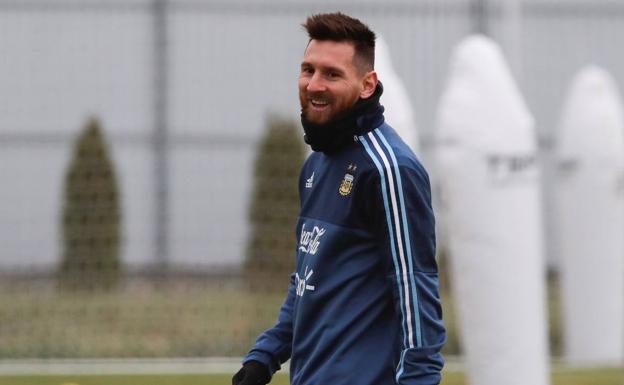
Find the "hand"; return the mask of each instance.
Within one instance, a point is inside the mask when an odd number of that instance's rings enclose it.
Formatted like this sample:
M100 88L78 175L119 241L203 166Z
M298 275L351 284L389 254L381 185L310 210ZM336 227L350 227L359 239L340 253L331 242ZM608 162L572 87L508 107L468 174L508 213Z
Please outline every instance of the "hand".
M242 365L244 366L232 377L232 385L265 385L269 383L271 378L268 368L264 365L257 361L249 361Z

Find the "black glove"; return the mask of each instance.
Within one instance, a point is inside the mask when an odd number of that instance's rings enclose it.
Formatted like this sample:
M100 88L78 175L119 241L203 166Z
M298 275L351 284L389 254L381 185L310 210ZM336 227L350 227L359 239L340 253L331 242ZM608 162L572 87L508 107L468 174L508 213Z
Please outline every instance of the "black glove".
M233 376L232 381L232 385L265 385L269 383L271 378L268 368L264 365L257 361L252 361L245 362L242 368Z

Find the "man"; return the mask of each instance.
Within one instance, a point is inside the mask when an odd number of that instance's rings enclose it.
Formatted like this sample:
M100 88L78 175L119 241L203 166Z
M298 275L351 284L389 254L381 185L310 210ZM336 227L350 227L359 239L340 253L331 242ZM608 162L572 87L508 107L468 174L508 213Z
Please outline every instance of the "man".
M299 185L301 209L296 231L298 238L296 272L292 275L290 288L276 325L259 336L255 345L243 361L243 367L232 379L234 385L267 384L283 362L290 358L291 385L344 385L439 384L443 360L439 351L445 340L445 332L441 317L435 249L434 218L430 202L430 188L427 174L408 147L384 121L383 108L379 103L382 87L374 70L375 34L358 20L340 13L311 15L304 25L310 38L300 67L299 90L305 139L315 152L307 160L302 169Z

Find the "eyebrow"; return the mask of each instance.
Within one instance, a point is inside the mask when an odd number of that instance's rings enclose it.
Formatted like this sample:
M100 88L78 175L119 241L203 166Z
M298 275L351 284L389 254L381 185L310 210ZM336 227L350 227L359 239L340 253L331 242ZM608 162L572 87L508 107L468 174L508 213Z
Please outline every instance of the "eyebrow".
M337 67L331 66L321 66L321 69L325 71L335 72L340 74L343 75L345 74L345 71ZM301 64L301 68L308 67L313 67L313 66L310 62L304 61Z

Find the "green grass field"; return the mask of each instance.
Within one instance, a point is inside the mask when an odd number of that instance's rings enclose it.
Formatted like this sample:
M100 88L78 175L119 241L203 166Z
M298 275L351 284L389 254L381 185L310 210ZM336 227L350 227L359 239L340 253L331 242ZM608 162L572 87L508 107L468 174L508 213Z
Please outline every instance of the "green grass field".
M70 292L56 290L50 282L18 281L0 284L0 358L100 358L241 356L246 353L259 333L274 323L284 296L282 292L273 293L246 289L239 279L226 278L219 280L213 277L202 279L171 279L165 282L144 280L133 283L113 292ZM446 279L442 273L442 303L448 339L442 353L455 355L460 354L461 349L455 323L455 314ZM551 282L549 294L551 352L561 354L561 329L556 286Z
M113 292L76 293L59 291L43 286L23 284L0 286L0 358L101 358L241 356L246 353L259 333L275 322L284 294L250 291L230 282L219 284L202 281L177 281L164 284L151 284L135 285ZM444 353L457 355L458 347L451 302L448 298L444 301L445 321L450 336Z
M20 284L2 285L0 292L0 359L32 358L179 357L240 356L246 352L259 332L273 323L283 298L283 293L270 294L242 289L236 282L210 282L194 280L154 284L134 285L115 292L77 293L59 292L45 285ZM232 375L116 375L86 376L0 376L0 385L230 385ZM624 385L624 368L619 370L568 371L554 370L553 385ZM549 293L551 346L556 353L560 350L560 320L555 285ZM442 290L445 320L450 335L449 342L445 348L446 353L456 353L459 349L454 323L452 304L447 291ZM442 385L462 385L466 383L462 373L446 372ZM283 375L277 375L272 385L288 385L288 378Z
M106 375L102 376L0 376L0 385L231 385L231 375ZM604 370L564 371L556 371L552 378L552 385L624 385L624 370L606 369ZM465 378L461 373L451 372L444 375L442 385L466 385ZM288 385L288 377L284 375L276 375L270 385Z
M43 290L26 285L0 289L0 358L80 358L175 357L241 356L247 351L259 333L273 323L283 298L283 294L252 293L230 286L213 285L203 282L176 282L159 285L137 285L114 292L75 293L52 290Z

